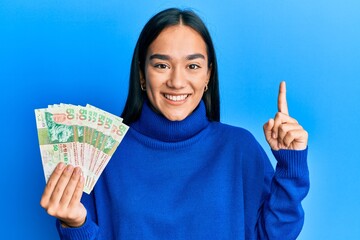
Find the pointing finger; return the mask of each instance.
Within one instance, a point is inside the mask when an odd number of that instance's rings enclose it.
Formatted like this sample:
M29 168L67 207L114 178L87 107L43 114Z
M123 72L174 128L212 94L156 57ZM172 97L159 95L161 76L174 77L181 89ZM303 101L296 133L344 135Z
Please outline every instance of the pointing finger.
M280 84L279 90L278 101L278 111L287 115L289 115L287 102L286 95L286 86L285 81L282 81Z

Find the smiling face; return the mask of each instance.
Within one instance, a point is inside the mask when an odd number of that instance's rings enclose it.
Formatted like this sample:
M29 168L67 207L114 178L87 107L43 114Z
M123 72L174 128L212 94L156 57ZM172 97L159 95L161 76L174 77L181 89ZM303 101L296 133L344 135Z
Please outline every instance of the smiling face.
M209 81L211 70L208 66L208 59L206 45L202 38L196 31L189 27L181 25L172 26L164 29L148 48L145 64L145 76L141 80L141 86L146 85L146 90L149 101L156 110L168 119L172 121L181 121L191 114L198 105L203 95L205 87Z

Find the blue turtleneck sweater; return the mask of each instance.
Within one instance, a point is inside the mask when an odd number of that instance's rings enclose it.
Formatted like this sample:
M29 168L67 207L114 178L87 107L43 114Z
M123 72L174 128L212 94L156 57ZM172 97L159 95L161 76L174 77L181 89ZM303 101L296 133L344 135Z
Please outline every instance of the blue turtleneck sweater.
M153 111L148 105L144 104L140 119L132 124L127 134L102 174L91 195L84 194L82 201L88 212L87 219L84 225L78 228L63 228L57 223L58 231L62 239L99 239L103 240L124 239L296 239L303 225L304 214L300 202L307 194L309 187L308 171L306 159L307 150L301 151L280 150L273 153L278 162L275 173L270 162L262 148L250 133L244 129L227 125L217 122L208 122L204 105L202 101L195 111L183 121L170 121Z

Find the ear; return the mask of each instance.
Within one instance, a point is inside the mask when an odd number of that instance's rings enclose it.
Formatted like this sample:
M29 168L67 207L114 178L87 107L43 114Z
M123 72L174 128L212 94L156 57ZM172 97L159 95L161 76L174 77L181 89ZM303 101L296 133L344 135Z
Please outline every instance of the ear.
M139 71L140 81L140 85L144 86L146 83L144 76L144 75L140 69Z
M206 91L207 93L208 88L208 84L210 80L210 78L212 71L212 64L210 64L210 65L207 72L207 78L205 82L204 93L204 95Z
M208 68L207 75L208 80L207 83L209 82L212 71L212 62Z

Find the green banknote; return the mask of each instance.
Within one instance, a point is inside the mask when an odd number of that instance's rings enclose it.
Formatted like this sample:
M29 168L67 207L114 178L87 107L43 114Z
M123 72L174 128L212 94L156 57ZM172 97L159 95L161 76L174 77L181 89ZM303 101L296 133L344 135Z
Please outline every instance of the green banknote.
M110 160L113 154L123 139L129 127L123 123L121 118L95 107L90 105L82 106L67 104L57 104L55 105L49 105L48 108L35 109L35 113L40 151L45 178L47 182L59 161L60 162L80 167L84 176L85 180L84 192L90 194L101 174Z

